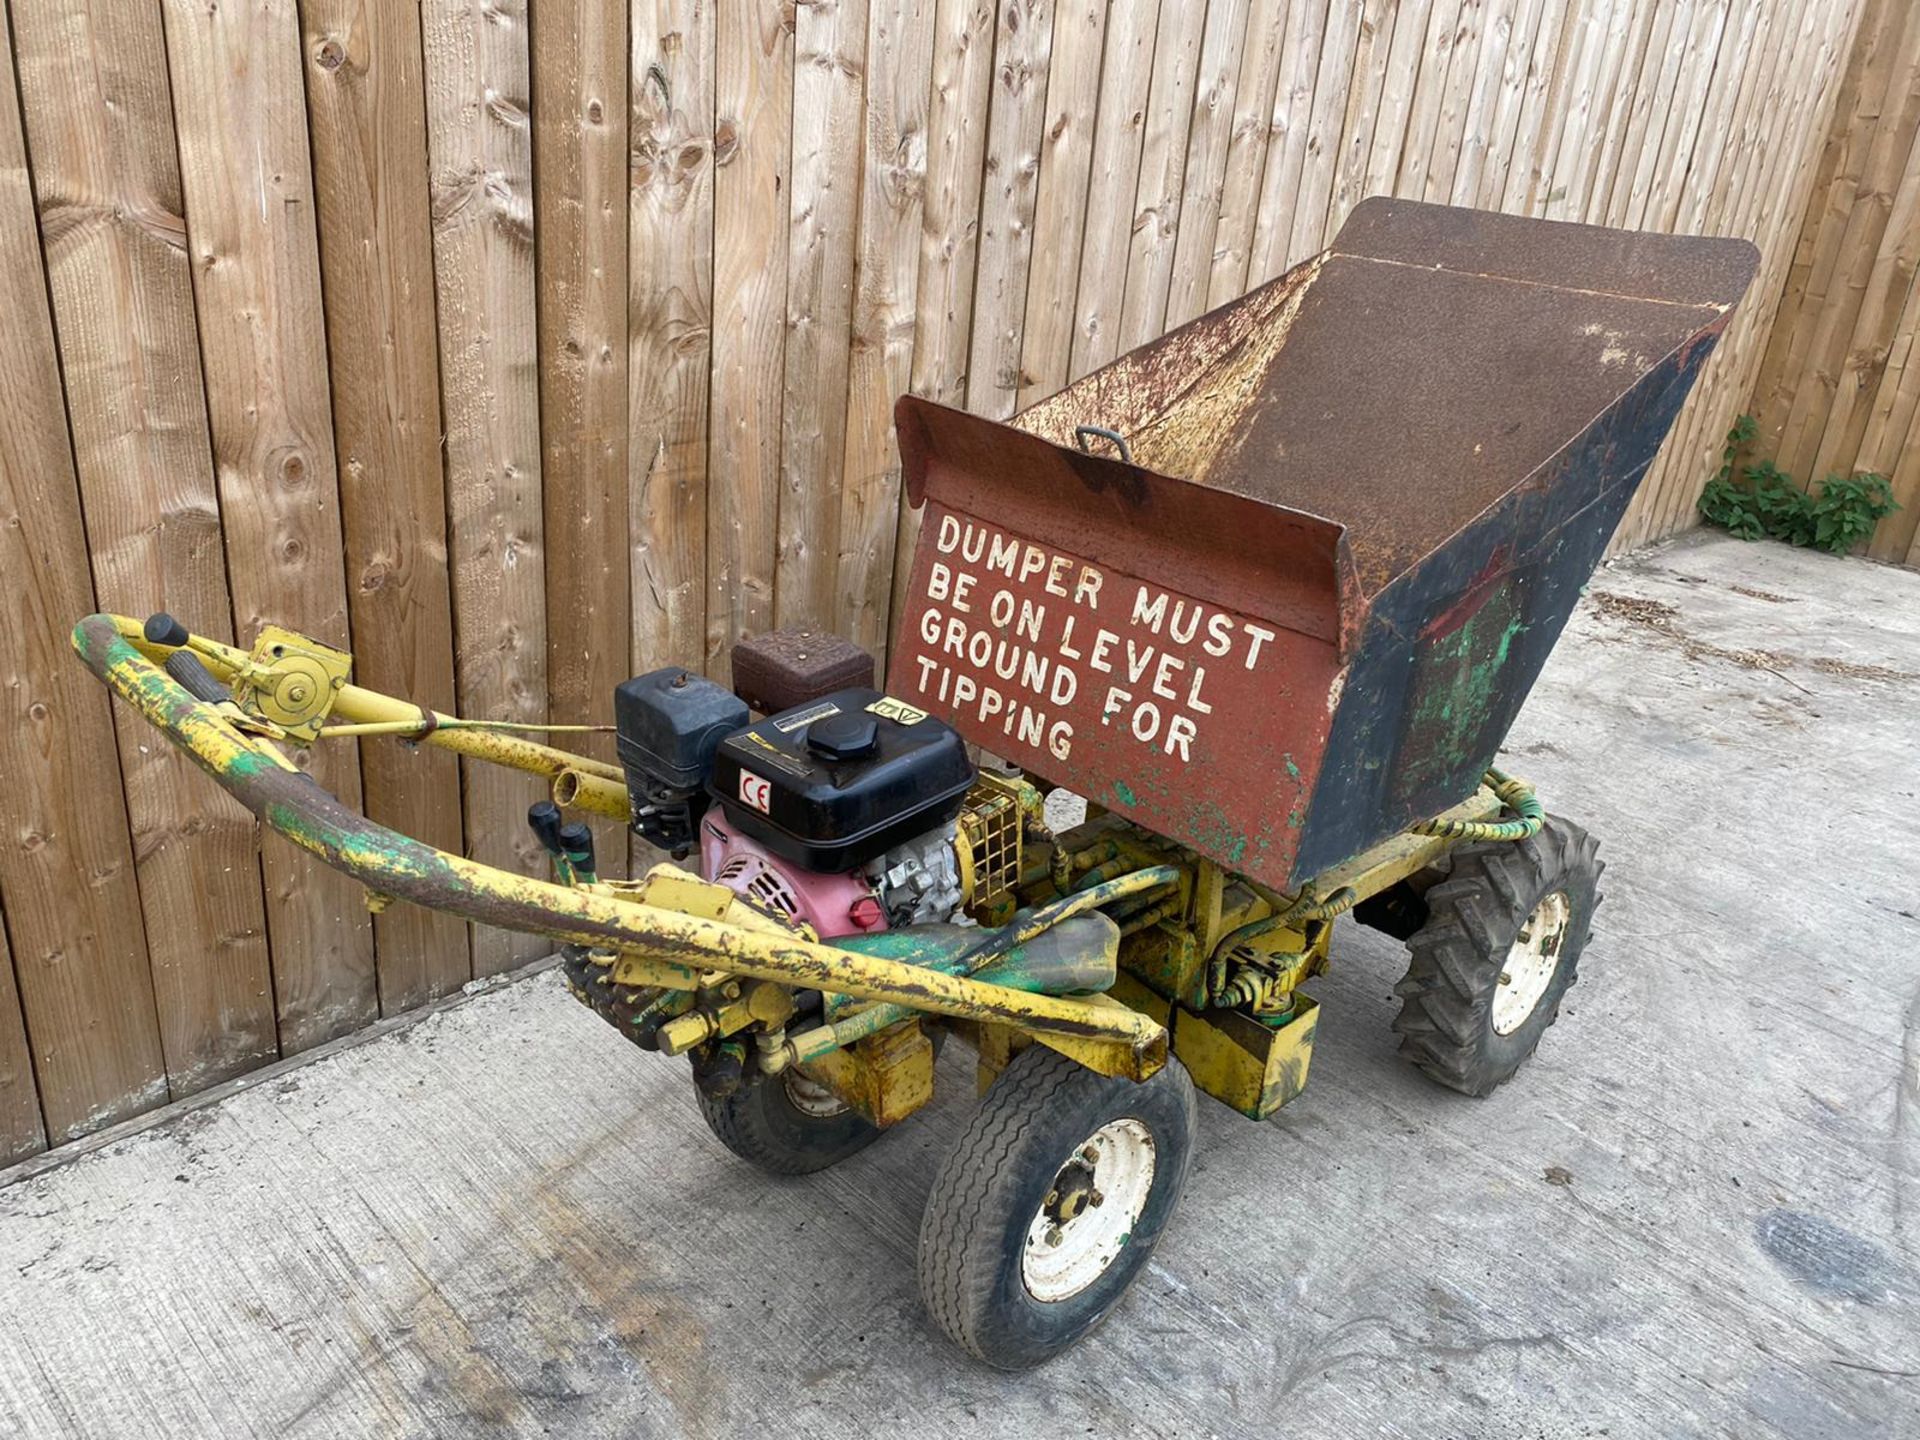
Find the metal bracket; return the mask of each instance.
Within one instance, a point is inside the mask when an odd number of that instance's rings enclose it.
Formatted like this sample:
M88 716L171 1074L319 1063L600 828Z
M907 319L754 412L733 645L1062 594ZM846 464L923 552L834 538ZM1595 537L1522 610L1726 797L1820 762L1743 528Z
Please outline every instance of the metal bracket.
M352 656L278 626L268 626L261 631L245 665L233 678L236 702L248 713L282 727L288 739L307 744L315 740L351 670Z

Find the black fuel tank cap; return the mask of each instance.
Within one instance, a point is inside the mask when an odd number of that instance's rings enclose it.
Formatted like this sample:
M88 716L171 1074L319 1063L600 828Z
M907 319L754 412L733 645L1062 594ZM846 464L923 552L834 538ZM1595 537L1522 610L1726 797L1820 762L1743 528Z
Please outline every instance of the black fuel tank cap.
M827 760L840 761L862 759L872 755L878 750L878 724L873 716L861 711L848 712L842 711L814 722L808 727L807 744L809 751Z

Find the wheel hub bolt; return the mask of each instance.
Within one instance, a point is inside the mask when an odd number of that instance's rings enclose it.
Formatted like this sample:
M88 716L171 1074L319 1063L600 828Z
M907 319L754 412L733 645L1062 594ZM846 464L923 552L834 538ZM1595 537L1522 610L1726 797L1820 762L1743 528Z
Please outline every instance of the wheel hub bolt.
M1045 1232L1045 1243L1050 1247L1056 1247L1063 1243L1064 1235L1063 1230L1056 1224Z
M1081 1158L1090 1165L1097 1165L1100 1155L1097 1145L1089 1143L1081 1152Z
M1088 1204L1096 1208L1102 1205L1104 1201L1104 1195L1100 1190L1094 1189L1088 1197Z

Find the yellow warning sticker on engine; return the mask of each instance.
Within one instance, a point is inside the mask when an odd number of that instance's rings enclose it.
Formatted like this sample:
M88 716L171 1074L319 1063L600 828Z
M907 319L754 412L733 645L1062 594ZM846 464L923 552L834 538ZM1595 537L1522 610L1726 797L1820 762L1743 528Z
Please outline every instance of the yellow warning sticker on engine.
M867 711L900 724L911 726L928 718L929 713L892 697L884 696L865 707Z

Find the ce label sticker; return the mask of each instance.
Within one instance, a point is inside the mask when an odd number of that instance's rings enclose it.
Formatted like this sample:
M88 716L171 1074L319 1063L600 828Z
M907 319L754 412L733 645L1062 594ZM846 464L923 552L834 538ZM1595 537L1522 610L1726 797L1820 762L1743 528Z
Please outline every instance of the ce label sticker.
M739 774L739 798L746 805L764 814L770 813L771 799L771 782L767 779L743 770Z

